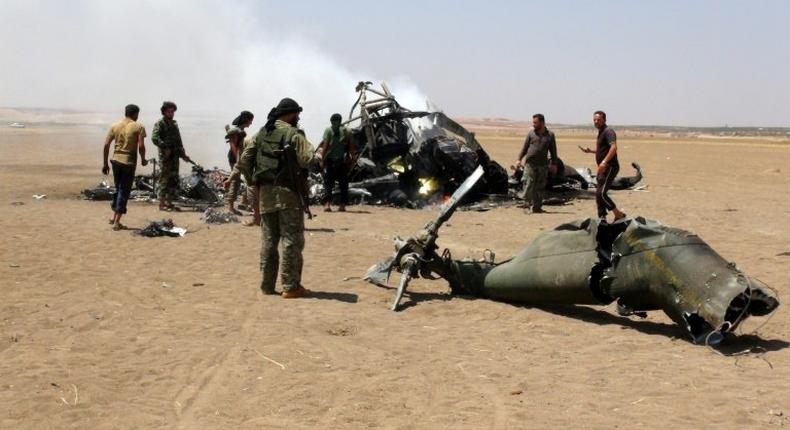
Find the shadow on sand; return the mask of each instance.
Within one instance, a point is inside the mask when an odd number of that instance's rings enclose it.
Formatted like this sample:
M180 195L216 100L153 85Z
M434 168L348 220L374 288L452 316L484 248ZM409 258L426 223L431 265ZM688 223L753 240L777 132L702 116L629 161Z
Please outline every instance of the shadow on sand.
M358 303L358 295L350 293L328 292L316 291L312 291L308 297L306 297L307 299L328 300L333 300L342 302L347 303Z
M675 324L667 324L644 320L637 320L612 314L606 311L584 306L571 305L532 306L516 303L509 303L513 306L528 309L536 309L553 314L603 326L612 324L632 329L650 335L659 335L683 340L692 344L692 338L680 327ZM736 335L728 333L723 343L713 348L724 356L743 355L758 355L766 352L779 351L790 347L790 342L780 339L766 339L754 334ZM454 299L476 300L481 298L466 296L457 296L447 293L423 293L407 292L401 302L399 310L405 310L426 301L448 301ZM396 288L387 286L382 288L394 290Z
M545 311L556 315L573 318L587 322L602 325L614 324L633 329L646 334L666 336L672 338L678 338L692 344L692 339L682 328L675 324L666 324L643 320L637 320L612 314L608 312L584 306L570 305L556 305L550 306L531 307ZM725 356L736 354L742 355L751 353L758 354L771 351L777 351L790 347L790 342L779 339L764 339L758 335L751 334L743 335L727 334L723 343L713 348ZM517 304L513 306L529 307Z

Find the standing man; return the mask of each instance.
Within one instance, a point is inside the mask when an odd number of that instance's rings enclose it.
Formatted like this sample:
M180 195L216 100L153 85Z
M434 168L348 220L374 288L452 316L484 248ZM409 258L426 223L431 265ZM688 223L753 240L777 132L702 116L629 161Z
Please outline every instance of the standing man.
M536 113L533 117L533 128L527 136L515 164L517 168L522 166L522 159L525 159L524 170L524 182L522 194L525 201L525 209L534 213L543 213L542 204L548 177L549 163L548 155L551 154L552 164L558 159L557 152L555 134L546 128L544 114Z
M231 126L225 125L226 134L225 138L230 146L228 154L228 159L232 173L226 182L225 187L227 192L226 197L226 202L228 211L237 215L242 215L235 207L236 198L237 198L241 183L241 176L234 168L238 160L246 139L247 134L245 129L251 125L255 115L248 111L242 111L239 116L234 119Z
M177 122L173 119L177 108L176 104L169 101L164 101L160 109L163 116L153 127L152 141L159 149L160 176L159 181L159 209L167 211L175 210L173 203L179 184L179 157L187 162L192 162L191 158L186 155L181 138Z
M113 216L110 220L113 230L120 230L124 228L120 221L122 216L127 212L127 204L135 174L137 158L137 152L139 151L142 166L146 166L145 150L144 141L146 134L144 126L136 122L139 114L139 107L133 104L125 106L125 118L112 125L105 140L103 150L103 161L102 174L107 175L110 169L108 162L110 144L114 141L115 145L111 163L116 192L111 203L111 207L113 211Z
M330 127L325 130L319 149L321 160L321 167L323 171L325 192L324 201L324 211L331 212L332 195L335 181L339 182L340 192L340 203L338 211L345 212L348 201L348 161L356 159L356 150L351 141L351 131L346 127L341 125L343 117L337 113L330 116Z
M253 212L253 219L250 221L244 221L243 226L261 226L261 218L259 200L259 187L251 178L252 172L247 172L242 175L240 163L236 162L229 177L225 180L224 185L228 192L226 196L226 202L229 206L229 209L233 208L233 202L235 202L239 189L242 176L247 184L245 196L249 202ZM243 141L242 151L249 150L253 161L255 157L255 142L258 132L250 136L246 136ZM241 151L239 158L244 154Z
M607 126L605 112L599 110L594 113L593 122L598 131L596 147L594 151L589 148L579 148L586 153L594 153L597 166L596 183L596 200L598 215L600 219L606 221L607 210L613 212L615 222L625 219L626 214L619 210L613 200L607 195L612 182L619 171L619 163L617 155L617 148L616 135L615 131Z
M253 145L245 147L237 164L240 171L251 178L259 187L259 200L261 216L262 239L260 266L262 272L261 291L267 295L276 294L275 289L279 265L278 246L282 238L283 248L282 277L282 298L298 298L306 296L311 292L301 285L303 262L302 252L305 244L304 235L304 216L297 184L292 184L283 150L287 144L295 149L297 166L289 167L307 169L313 156L313 147L297 126L302 109L294 99L284 98L269 113L267 123L257 134Z

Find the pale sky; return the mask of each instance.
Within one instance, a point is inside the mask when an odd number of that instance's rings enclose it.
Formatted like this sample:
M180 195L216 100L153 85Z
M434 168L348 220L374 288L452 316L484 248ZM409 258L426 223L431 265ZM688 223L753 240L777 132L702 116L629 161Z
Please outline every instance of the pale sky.
M588 124L593 110L606 109L610 123L705 126L790 126L790 2L782 1L461 1L337 2L315 1L282 2L260 1L68 1L0 0L0 106L119 110L132 100L148 110L156 109L163 99L175 99L181 109L226 114L230 118L245 107L262 113L284 96L296 97L317 120L337 110L347 116L356 80L387 80L412 105L427 97L453 117L502 117L527 121L534 112L544 113L549 123Z

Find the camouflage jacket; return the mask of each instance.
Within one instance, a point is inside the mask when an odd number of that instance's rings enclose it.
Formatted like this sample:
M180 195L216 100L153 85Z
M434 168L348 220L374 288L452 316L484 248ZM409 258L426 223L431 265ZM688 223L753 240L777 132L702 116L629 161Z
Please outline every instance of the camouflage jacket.
M294 191L287 187L279 185L261 184L259 188L259 202L261 213L269 213L287 209L296 209L300 207L299 197ZM254 170L255 160L260 143L260 135L267 133L263 128L253 139L254 144L246 145L236 166L245 177L250 178ZM290 143L295 147L298 162L300 168L307 168L312 160L314 149L312 145L302 133L294 133ZM275 124L276 128L292 127L291 125L278 119Z
M174 120L169 120L163 117L155 123L152 134L152 142L161 150L174 150L177 155L179 156L183 155L184 151L179 128L177 122Z

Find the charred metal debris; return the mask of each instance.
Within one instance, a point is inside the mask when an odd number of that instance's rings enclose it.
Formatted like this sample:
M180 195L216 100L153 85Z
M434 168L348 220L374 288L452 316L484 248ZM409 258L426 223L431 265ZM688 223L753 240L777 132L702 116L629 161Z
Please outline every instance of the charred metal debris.
M173 219L164 219L160 221L151 221L148 225L137 232L140 235L146 237L183 237L187 232L186 228L176 226L172 220Z
M397 310L411 280L418 277L429 279L445 278L454 294L536 305L564 304L605 305L616 302L618 313L623 316L645 316L647 311L662 310L688 333L695 344L717 345L749 316L766 316L778 308L779 302L766 284L748 275L726 260L695 234L640 217L611 224L598 219L586 219L563 224L539 236L518 255L505 261L496 262L493 252L488 251L482 261L454 260L447 248L440 254L436 242L440 228L451 216L464 196L484 173L479 168L442 207L438 216L407 241L395 236L395 255L368 269L365 279L377 285L386 285L392 270L402 273L391 309Z
M222 206L225 192L223 181L228 178L229 172L217 168L211 169L206 169L199 165L195 164L188 175L183 175L180 180L176 204L181 207L197 211L204 211L208 208ZM138 201L157 201L157 191L158 171L156 158L148 161L153 164L152 174L135 176L130 199ZM83 190L81 195L88 200L112 200L116 188L108 183L107 179L103 179L96 187Z

